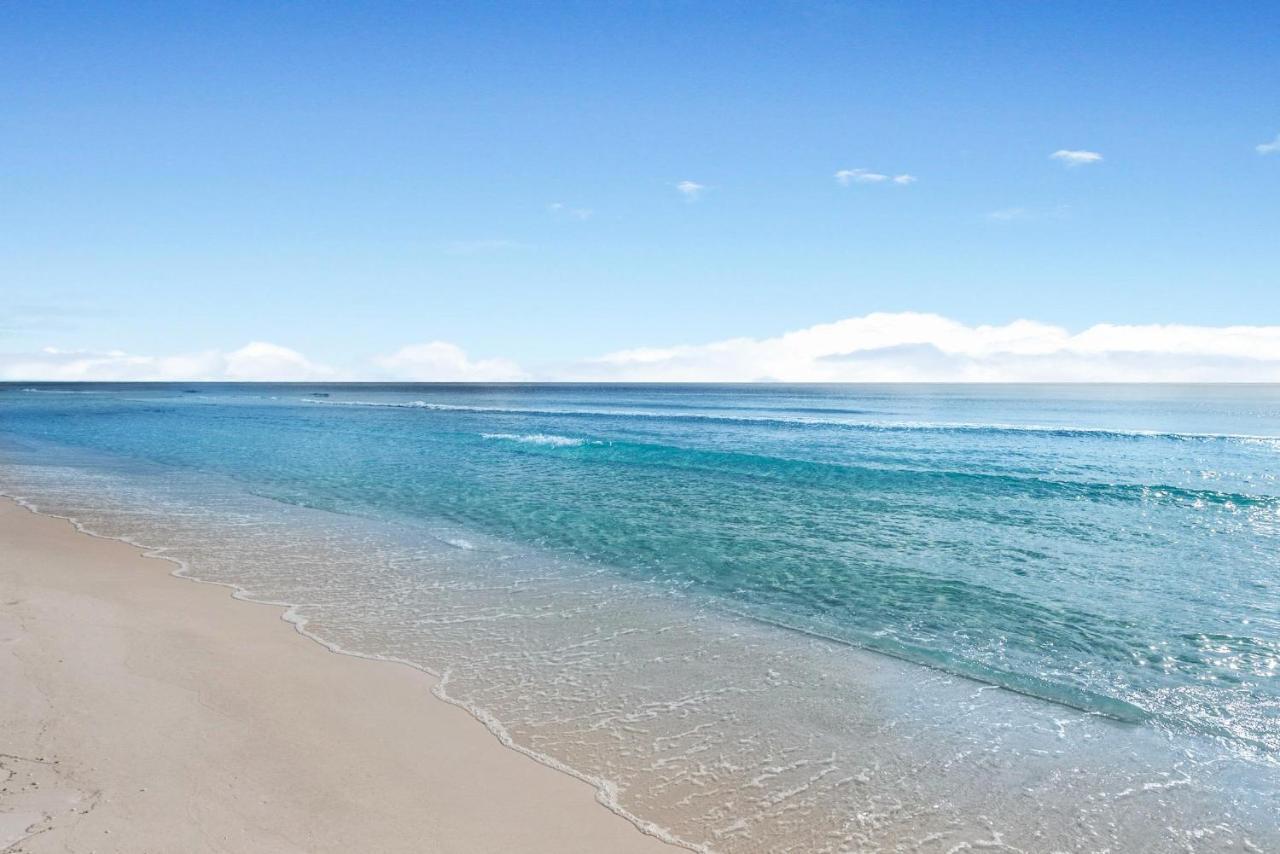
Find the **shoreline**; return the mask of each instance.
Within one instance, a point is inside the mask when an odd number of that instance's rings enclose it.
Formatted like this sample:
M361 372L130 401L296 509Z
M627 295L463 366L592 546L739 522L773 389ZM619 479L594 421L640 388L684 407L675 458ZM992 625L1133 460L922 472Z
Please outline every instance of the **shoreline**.
M142 547L80 530L73 521L44 514L11 498L0 498L0 783L0 852L181 850L224 851L575 851L654 852L680 850L603 806L590 783L508 747L469 712L434 693L440 680L410 665L334 650L289 620L287 605L244 609L235 600L266 604L216 591L218 581L182 588L174 579L202 581L173 571L159 572Z

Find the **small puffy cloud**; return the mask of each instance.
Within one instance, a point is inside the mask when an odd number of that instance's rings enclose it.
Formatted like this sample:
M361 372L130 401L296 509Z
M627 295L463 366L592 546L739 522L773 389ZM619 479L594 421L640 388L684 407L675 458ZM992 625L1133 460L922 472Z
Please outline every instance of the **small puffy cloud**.
M853 184L876 184L889 183L899 185L907 185L917 182L917 177L906 173L891 175L876 172L863 168L856 169L841 169L834 174L835 180L842 186L849 186Z
M1069 166L1076 166L1092 164L1102 161L1103 157L1100 153L1086 150L1074 150L1060 149L1049 155L1051 159L1057 160Z
M1276 137L1272 142L1259 144L1255 148L1258 154L1265 155L1280 153L1280 133Z
M449 342L433 341L428 343L406 346L389 355L373 360L382 373L394 379L410 381L485 381L490 382L517 381L527 377L518 364L501 358L472 360L463 349Z
M699 200L708 188L707 186L690 180L682 180L674 186L680 194L684 197L686 201L693 202Z
M837 182L843 186L848 186L853 183L880 183L888 180L889 176L879 173L875 173L862 168L856 169L843 169L836 172L834 176Z
M1177 381L1182 382L1280 381L1280 326L1096 325L1074 335L1064 328L1031 320L1018 320L1002 325L967 325L933 313L874 313L799 330L770 338L736 338L705 344L623 350L575 365L561 378L598 381L971 382Z
M103 351L67 350L50 347L28 354L0 354L0 378L13 380L78 381L106 381L263 380L300 381L333 379L335 371L311 361L295 350L265 342L253 342L233 351L206 350L194 353L165 356L137 355L118 350Z
M594 215L594 211L588 208L574 207L561 202L554 202L547 206L548 212L554 216L585 221Z

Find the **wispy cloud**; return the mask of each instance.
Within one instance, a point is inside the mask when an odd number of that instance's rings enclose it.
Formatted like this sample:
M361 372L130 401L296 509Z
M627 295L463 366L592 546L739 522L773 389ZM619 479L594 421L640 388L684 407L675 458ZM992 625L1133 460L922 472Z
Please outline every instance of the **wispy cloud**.
M472 255L533 248L531 244L505 239L480 239L476 240L453 241L444 245L444 251L449 254L460 255Z
M16 301L0 306L0 333L29 336L45 333L70 331L82 326L87 322L109 318L116 314L116 310L97 303L74 299L27 302ZM16 282L6 282L6 286L11 286L14 295L24 291L40 291L37 286Z
M899 185L908 185L916 182L917 178L913 175L904 173L895 175L879 173L863 168L855 169L841 169L834 174L835 180L842 186L848 186L852 184L876 184L889 183Z
M1067 215L1069 209L1066 205L1050 209L1036 209L1017 206L990 211L986 216L987 219L996 222L1013 222L1062 218Z
M684 197L686 201L693 202L699 200L708 188L706 185L690 180L682 180L674 186L680 194Z
M1052 153L1049 157L1072 167L1097 163L1104 159L1100 153L1086 150L1073 150L1061 149Z
M1003 222L1023 220L1032 218L1032 213L1025 208L1019 207L1011 207L993 211L987 214L987 218L991 220Z
M555 216L580 220L584 221L591 218L595 213L592 209L581 207L574 207L561 202L555 202L548 205L548 212Z
M1258 154L1263 155L1267 155L1276 153L1280 153L1280 133L1276 137L1272 142L1259 144L1255 148Z

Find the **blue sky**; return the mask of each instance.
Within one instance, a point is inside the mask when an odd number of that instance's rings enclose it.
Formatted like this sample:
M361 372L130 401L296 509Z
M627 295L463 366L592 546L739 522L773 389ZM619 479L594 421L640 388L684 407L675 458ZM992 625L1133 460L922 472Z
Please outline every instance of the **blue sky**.
M11 376L41 373L38 353L121 354L143 359L230 352L263 341L344 376L371 376L404 348L442 342L465 350L464 366L495 359L527 376L579 376L582 361L640 348L653 352L743 338L759 341L852 317L940 315L968 329L1026 319L1076 335L1098 324L1269 328L1280 324L1280 151L1258 150L1280 137L1280 7L1262 3L782 3L482 4L6 4L0 8L0 349ZM1099 153L1094 163L1051 158L1058 150ZM1223 359L1230 341L1200 355ZM890 346L921 344L913 332Z

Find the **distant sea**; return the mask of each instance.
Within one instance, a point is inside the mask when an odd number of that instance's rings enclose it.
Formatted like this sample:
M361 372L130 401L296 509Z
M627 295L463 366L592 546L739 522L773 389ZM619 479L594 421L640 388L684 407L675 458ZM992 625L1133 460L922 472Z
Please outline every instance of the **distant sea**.
M720 851L1280 851L1280 386L1223 386L51 384L0 384L0 491L99 535L127 539L176 562L181 574L233 586L246 598L284 604L300 629L337 650L406 661L441 677L440 696L468 709L511 746L596 784L602 802L649 831L692 847Z

